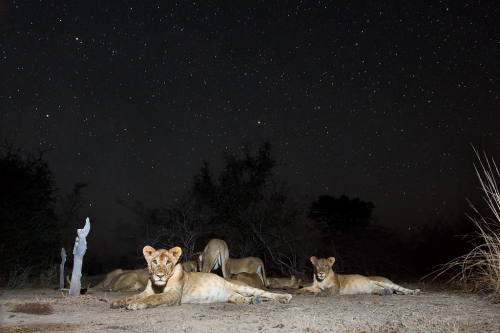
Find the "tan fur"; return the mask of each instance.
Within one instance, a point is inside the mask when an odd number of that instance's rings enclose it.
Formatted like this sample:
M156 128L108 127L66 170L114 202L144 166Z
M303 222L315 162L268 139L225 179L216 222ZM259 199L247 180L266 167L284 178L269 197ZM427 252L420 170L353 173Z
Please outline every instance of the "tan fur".
M263 284L260 276L256 274L252 273L237 273L239 274L231 275L230 279L242 282L251 287L262 289L266 289L266 288Z
M264 264L260 258L254 257L247 257L238 259L232 258L228 258L227 263L227 267L230 274L237 274L242 273L257 274L260 278L264 286L267 287L267 282Z
M227 268L226 264L229 257L229 251L226 242L220 239L212 239L206 246L201 254L197 257L199 272L208 273L216 269L221 265L222 273L224 278L229 278L230 274Z
M145 246L143 251L150 273L150 279L144 292L125 299L115 300L111 303L111 308L125 307L130 310L144 309L161 305L169 306L184 303L212 303L221 302L244 303L259 303L265 298L278 301L282 303L289 303L293 295L272 293L262 290L230 282L214 274L198 272L193 273L185 272L181 265L176 265L182 253L180 247L175 247L169 250L161 249L157 251L149 246Z
M335 261L334 256L327 259L319 259L313 256L310 259L314 267L314 274L313 285L293 292L295 294L301 294L312 293L322 295L355 294L378 294L382 295L397 292L407 295L420 295L420 289L413 290L407 289L396 284L388 279L381 277L374 277L370 278L365 276L353 274L354 275L342 275L334 273L332 267Z
M130 270L125 271L121 269L117 269L107 274L106 275L104 279L95 286L89 289L92 290L98 290L107 291L112 281L118 276L124 273L125 272L129 272Z
M147 269L129 270L124 270L119 269L107 274L105 279L98 284L94 287L89 290L92 291L110 291L114 292L123 291L135 291L146 287L149 279L149 273Z
M299 287L302 281L301 279L297 280L294 274L290 277L271 278L267 278L267 282L268 288L273 289L299 289Z
M181 264L186 272L197 272L197 262L193 260L189 261L183 262Z

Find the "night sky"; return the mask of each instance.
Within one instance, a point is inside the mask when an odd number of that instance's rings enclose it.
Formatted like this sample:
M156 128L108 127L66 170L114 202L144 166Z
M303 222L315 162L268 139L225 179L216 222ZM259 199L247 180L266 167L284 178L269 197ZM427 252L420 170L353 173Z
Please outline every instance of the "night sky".
M186 194L204 158L212 162L216 173L221 169L223 150L235 153L248 142L255 153L263 141L271 141L278 164L274 172L277 178L291 184L289 197L308 204L320 195L347 196L375 203L374 214L381 224L409 228L442 216L449 217L470 212L466 198L482 198L473 165L477 161L471 145L500 161L500 23L498 1L182 1L0 1L0 139L25 150L56 148L45 155L63 195L78 181L89 183L84 192L87 202L81 213L99 224L111 224L120 218L133 219L115 200L140 201L155 207Z

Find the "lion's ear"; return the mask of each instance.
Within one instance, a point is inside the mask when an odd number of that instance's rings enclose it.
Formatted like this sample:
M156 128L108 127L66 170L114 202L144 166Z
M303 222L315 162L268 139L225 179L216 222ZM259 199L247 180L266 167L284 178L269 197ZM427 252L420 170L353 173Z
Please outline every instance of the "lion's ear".
M175 247L171 249L170 248L169 253L173 255L176 260L178 260L182 254L182 249L179 247Z
M333 257L331 257L327 259L328 262L332 267L335 261L335 258Z
M145 246L143 249L143 254L147 261L148 259L148 258L152 256L152 254L156 252L156 251L153 247L149 246Z
M310 260L314 266L315 265L316 265L318 261L318 258L314 256L313 255L310 259Z

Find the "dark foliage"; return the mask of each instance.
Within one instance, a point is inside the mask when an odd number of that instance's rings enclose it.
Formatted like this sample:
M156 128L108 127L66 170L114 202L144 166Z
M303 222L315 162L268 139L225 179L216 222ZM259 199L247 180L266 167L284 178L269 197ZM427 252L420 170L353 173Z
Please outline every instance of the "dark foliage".
M67 248L72 248L74 244L75 234L76 230L82 227L81 225L84 220L80 215L80 210L86 204L86 200L83 194L83 191L88 185L82 182L76 182L73 187L72 191L64 196L59 196L59 208L57 212L60 217L63 237L63 245Z
M28 153L24 158L20 150L13 150L12 145L2 147L0 155L0 274L4 284L11 274L21 271L35 273L50 264L53 259L58 257L61 250L61 239L59 219L54 210L57 190L52 173L43 158L43 152L40 152L38 158Z
M199 172L194 178L192 190L193 196L212 211L212 224L214 231L226 239L230 243L239 242L253 232L252 217L264 209L263 204L267 195L273 195L268 192L271 183L272 169L276 166L276 162L272 156L272 148L270 142L265 142L260 147L257 156L252 156L249 145L244 145L241 157L224 151L224 167L216 181L208 162L204 162Z
M450 220L441 217L418 228L418 236L408 242L412 253L411 257L416 270L425 275L429 274L435 271L442 265L462 255L470 252L475 246L471 241L471 237L476 230L474 223L468 217L464 216ZM441 277L447 280L447 274ZM436 275L431 275L428 277L432 278Z
M351 200L346 196L342 196L338 199L332 196L324 195L319 197L318 201L312 203L307 217L316 222L316 227L331 236L363 231L366 230L372 220L372 212L375 207L372 202L364 202L357 198Z
M408 274L410 270L408 259L403 240L392 230L379 226L373 226L361 232L351 233L346 233L329 237L330 243L324 244L320 247L321 256L326 257L332 256L336 258L334 269L337 273L344 274L379 275L387 277L404 276Z

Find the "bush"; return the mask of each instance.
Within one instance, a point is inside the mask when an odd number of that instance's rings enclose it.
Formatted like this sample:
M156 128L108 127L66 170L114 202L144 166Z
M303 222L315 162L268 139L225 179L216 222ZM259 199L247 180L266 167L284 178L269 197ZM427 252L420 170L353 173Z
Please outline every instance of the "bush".
M59 219L54 210L57 189L53 180L53 175L47 164L42 158L43 152L37 157L30 154L24 154L19 150L13 150L11 145L1 147L0 154L0 285L5 283L17 285L26 282L31 274L38 274L50 265L52 260L58 257L61 242Z

